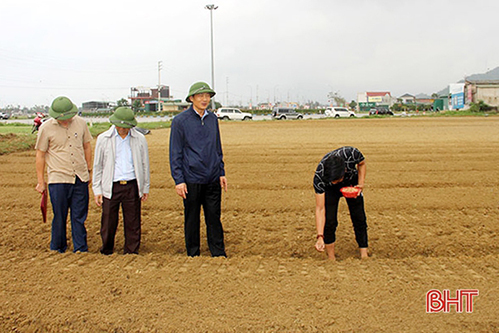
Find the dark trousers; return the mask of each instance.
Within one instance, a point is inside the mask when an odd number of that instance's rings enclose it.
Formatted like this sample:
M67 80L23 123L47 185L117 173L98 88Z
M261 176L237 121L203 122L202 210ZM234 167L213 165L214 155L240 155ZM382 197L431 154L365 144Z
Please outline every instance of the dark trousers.
M82 182L77 176L74 184L62 183L50 184L48 185L50 197L54 215L52 223L50 249L62 253L66 251L68 246L67 241L66 230L68 211L70 211L72 238L74 248L74 252L84 252L88 251L86 229L84 224L86 220L88 212L89 196L88 182Z
M139 196L138 187L136 180L132 180L123 185L118 182L113 183L113 186L111 199L103 198L101 222L101 229L102 247L100 252L107 255L113 253L114 249L115 237L118 225L119 217L119 209L121 204L124 224L124 233L125 237L124 250L124 254L138 254L141 237L141 201Z
M223 228L221 222L221 187L219 182L208 184L187 184L187 196L184 200L184 214L185 220L184 225L185 241L188 256L200 256L200 219L201 205L203 208L207 233L207 239L210 252L213 257L220 256L226 256L224 242Z
M339 201L342 196L340 188L350 185L344 184L337 184L326 189L325 198L326 218L324 232L324 240L325 244L331 244L335 242L336 238L335 234L338 224L337 214ZM349 209L350 215L354 229L355 235L359 248L367 248L368 244L367 227L366 216L364 208L364 198L362 194L356 198L345 198Z

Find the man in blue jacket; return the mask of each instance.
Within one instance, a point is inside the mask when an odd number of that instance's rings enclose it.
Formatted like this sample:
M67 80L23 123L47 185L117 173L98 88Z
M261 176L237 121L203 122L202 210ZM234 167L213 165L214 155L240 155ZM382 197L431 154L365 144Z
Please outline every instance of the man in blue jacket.
M187 256L200 256L200 214L202 205L207 229L207 239L210 252L213 257L221 256L226 257L224 242L223 229L221 222L221 194L222 188L227 192L227 181L225 174L220 135L217 116L211 112L207 111L211 99L215 94L208 84L199 81L191 86L186 101L193 104L174 118L171 125L170 144L170 153L169 151L171 173L175 183L175 188L178 195L183 198L184 206L184 228Z

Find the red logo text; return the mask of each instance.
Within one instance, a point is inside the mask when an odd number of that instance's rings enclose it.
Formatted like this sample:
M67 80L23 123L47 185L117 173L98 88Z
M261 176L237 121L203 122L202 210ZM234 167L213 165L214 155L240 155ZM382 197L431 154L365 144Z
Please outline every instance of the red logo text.
M438 290L434 289L427 292L426 297L426 313L436 313L440 312L449 313L451 306L455 306L456 313L462 313L464 309L466 313L473 313L473 297L479 295L478 289L457 289L455 298L451 296L450 290L444 289L442 292Z

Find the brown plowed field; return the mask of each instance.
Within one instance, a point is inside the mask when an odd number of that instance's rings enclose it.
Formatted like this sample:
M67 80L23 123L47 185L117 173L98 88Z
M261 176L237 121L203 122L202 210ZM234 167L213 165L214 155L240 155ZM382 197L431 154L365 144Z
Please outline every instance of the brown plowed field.
M463 118L413 118L240 122L221 122L221 128L229 190L224 196L222 216L226 235L227 259L210 258L204 237L201 257L188 259L184 252L182 202L175 194L169 173L168 154L169 130L155 130L147 137L151 155L152 185L150 200L143 205L143 237L140 255L99 255L100 212L92 200L87 226L90 252L85 254L49 252L50 223L43 224L39 210L39 195L34 189L36 178L33 151L0 156L1 191L0 242L0 331L5 332L247 332L337 332L498 332L499 325L499 117ZM365 195L372 258L364 261L359 259L345 202L341 203L336 262L327 261L324 254L315 251L313 173L318 162L327 152L343 145L356 146L365 154L368 168ZM454 306L449 313L426 314L425 295L431 289L449 289L454 296L457 289L479 289L480 295L474 298L474 313L456 313ZM122 249L123 229L120 223L116 249Z

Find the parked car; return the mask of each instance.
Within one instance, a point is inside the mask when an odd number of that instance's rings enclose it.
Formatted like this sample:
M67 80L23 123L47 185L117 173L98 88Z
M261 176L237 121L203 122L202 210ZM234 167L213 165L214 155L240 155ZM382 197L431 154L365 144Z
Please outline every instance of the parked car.
M325 111L325 116L328 117L333 117L337 118L342 117L356 117L356 114L352 111L351 111L344 107L327 107Z
M273 110L272 114L272 118L275 119L281 120L290 119L303 119L303 114L297 112L293 109L291 108L287 108L275 107Z
M233 108L219 108L215 113L219 119L228 120L251 120L253 119L253 115L249 113L240 111L239 109Z
M5 120L10 118L10 115L6 113L2 112L0 112L0 119L4 119Z
M369 111L369 115L394 115L394 113L390 110L388 108L380 107L376 107L378 108L374 108Z

